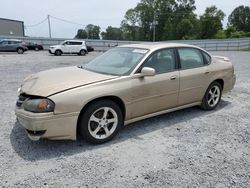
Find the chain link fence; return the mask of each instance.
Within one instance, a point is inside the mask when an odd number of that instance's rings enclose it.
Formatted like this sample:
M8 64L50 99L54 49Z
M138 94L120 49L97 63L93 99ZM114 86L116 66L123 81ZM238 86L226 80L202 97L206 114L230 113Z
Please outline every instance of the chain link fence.
M196 40L183 40L163 41L165 42L182 43L194 45L198 46L205 49L209 51L230 51L241 50L250 49L250 38L240 38L238 39L218 39ZM107 40L96 40L86 39L86 44L93 47L97 51L106 51L114 47L127 44L143 43L145 42L139 41L129 41ZM32 37L24 37L4 36L0 36L0 39L7 38L17 39L22 40L26 42L34 42L43 45L46 50L50 47L48 46L59 44L65 40L69 40L71 39L63 38L54 38Z

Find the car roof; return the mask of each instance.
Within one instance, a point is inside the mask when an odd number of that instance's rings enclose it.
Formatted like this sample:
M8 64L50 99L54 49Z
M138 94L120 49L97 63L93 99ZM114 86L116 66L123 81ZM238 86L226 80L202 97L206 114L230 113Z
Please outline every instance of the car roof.
M117 47L123 47L140 48L152 50L156 50L164 48L168 48L183 47L188 47L202 49L196 46L186 44L176 43L160 42L144 42L146 43L130 44L119 46Z
M66 40L64 41L75 42L86 42L83 40Z

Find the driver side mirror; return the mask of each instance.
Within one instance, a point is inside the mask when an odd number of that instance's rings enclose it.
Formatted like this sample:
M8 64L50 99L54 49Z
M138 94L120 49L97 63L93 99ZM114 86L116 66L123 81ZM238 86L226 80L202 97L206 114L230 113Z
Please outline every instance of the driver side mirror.
M144 77L147 76L155 76L155 69L148 67L143 67L141 71L141 73Z
M155 76L155 69L148 67L143 67L141 71L141 73L134 74L133 78L139 78L151 76Z

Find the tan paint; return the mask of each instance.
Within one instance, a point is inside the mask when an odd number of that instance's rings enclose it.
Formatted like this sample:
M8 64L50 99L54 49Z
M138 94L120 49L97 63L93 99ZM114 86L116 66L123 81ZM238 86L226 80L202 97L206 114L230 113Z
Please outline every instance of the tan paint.
M214 57L210 65L193 69L176 71L157 75L144 77L135 73L148 56L155 51L163 48L184 47L197 47L183 44L171 44L158 43L154 44L147 44L125 45L127 47L145 48L150 50L129 76L115 76L99 74L74 67L55 69L45 71L32 75L23 81L21 91L27 94L47 97L54 101L56 105L54 113L38 114L28 112L21 108L17 108L15 112L20 122L26 129L33 130L47 130L41 138L58 139L76 139L76 131L78 116L86 104L101 97L112 96L120 98L123 102L126 108L125 123L126 124L164 113L200 104L207 88L211 82L217 79L223 79L224 83L224 92L231 90L235 83L235 77L232 63L220 57L216 58ZM36 140L40 138L30 136L31 139ZM172 80L173 76L177 79Z

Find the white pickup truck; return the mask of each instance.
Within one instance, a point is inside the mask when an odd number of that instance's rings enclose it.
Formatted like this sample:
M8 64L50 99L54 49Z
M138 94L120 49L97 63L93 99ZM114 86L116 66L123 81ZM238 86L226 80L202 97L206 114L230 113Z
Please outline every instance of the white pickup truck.
M87 48L85 42L86 41L76 40L67 40L58 45L50 46L49 49L49 53L54 55L59 56L63 54L74 54L83 55L83 56L87 54L88 53Z

